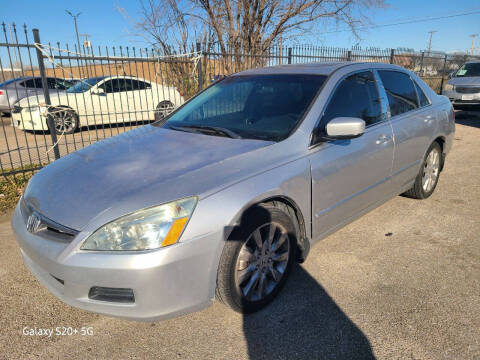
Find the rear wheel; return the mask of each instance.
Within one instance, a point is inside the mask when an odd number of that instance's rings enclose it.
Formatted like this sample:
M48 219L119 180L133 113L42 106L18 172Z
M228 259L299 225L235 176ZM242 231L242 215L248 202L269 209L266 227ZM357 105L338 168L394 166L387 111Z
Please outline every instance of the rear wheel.
M404 194L410 197L418 199L424 199L429 197L434 191L437 185L441 169L442 153L440 145L435 141L430 147L425 157L421 168L416 178L414 185Z
M174 108L174 104L172 102L168 101L161 101L157 106L155 111L154 116L155 121L159 121L163 120L166 116L172 112Z
M296 228L285 205L269 203L260 206L250 211L242 222L240 228L235 231L225 245L222 254L218 270L216 295L219 300L238 312L247 313L258 311L272 301L283 286L290 271L295 258L296 240Z

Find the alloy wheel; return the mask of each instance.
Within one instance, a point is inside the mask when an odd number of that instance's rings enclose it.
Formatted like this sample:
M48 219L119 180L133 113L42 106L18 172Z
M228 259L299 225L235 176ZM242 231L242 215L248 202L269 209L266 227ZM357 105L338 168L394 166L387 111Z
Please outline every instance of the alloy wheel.
M432 190L435 185L437 181L440 169L440 155L439 151L434 147L427 157L423 170L422 183L423 190L428 193Z
M71 110L66 110L58 109L54 111L53 117L55 129L58 133L69 133L74 131L76 126L76 118L74 114Z
M174 107L174 106L171 102L165 101L157 105L157 107L155 113L155 120L160 120L164 118L173 111Z
M259 227L250 235L240 250L236 263L235 280L235 284L244 298L249 301L258 301L262 300L271 293L279 284L284 274L287 267L290 254L290 243L287 231L282 225L274 222L270 222Z

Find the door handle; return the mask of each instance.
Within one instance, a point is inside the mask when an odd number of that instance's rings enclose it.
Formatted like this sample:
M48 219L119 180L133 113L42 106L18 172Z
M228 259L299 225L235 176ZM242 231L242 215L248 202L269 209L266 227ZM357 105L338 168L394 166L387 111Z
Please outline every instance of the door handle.
M387 143L391 140L391 137L388 136L384 134L382 134L382 136L381 134L377 140L376 139L376 144L379 145Z

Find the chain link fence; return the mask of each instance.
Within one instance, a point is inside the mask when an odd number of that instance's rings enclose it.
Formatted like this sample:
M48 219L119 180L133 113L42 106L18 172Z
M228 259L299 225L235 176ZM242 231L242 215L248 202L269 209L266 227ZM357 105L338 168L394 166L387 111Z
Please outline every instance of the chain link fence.
M267 50L253 50L247 54L209 44L192 44L191 53L163 55L155 49L132 47L85 47L78 44L42 43L39 30L2 24L0 43L0 111L3 115L0 120L0 175L31 172L36 170L56 159L100 140L161 119L178 106L217 79L229 74L248 69L274 65L335 61L379 62L396 64L416 72L436 91L440 93L449 75L472 57L465 55L451 55L439 52L414 51L406 49L344 48L309 46L275 46Z

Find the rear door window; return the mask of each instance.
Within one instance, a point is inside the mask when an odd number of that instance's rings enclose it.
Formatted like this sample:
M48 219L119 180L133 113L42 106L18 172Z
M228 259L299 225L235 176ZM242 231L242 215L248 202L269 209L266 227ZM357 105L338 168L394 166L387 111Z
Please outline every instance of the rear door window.
M371 71L364 71L349 76L343 80L341 82L336 89L325 111L322 122L325 126L331 120L336 117L354 117L363 119L367 126L374 124L382 120L381 108L380 104L379 95L374 76Z
M410 76L405 73L397 71L380 70L378 71L387 95L389 103L391 116L395 116L415 109L419 107L415 88Z

